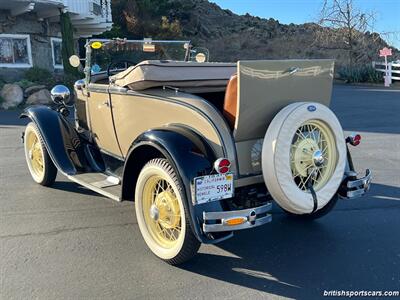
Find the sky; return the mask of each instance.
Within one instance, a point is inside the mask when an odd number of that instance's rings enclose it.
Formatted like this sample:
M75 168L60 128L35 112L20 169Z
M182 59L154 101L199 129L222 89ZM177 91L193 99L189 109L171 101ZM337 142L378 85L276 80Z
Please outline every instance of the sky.
M292 23L299 24L307 22L312 22L317 20L318 13L323 2L322 0L210 0L225 9L229 9L235 13L240 14L244 14L248 13L252 15L264 18L273 18L279 20L280 23L287 24ZM372 11L376 13L376 21L374 25L374 31L379 32L397 32L396 36L392 35L389 42L394 46L400 49L400 0L354 0L355 5L366 11Z

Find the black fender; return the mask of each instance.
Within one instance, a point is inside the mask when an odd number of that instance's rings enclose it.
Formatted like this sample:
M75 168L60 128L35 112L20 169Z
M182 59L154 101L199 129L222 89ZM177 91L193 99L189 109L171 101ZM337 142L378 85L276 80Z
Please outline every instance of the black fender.
M186 205L190 214L190 220L194 233L200 242L205 243L215 243L221 240L205 235L202 230L203 216L203 211L224 211L221 201L217 201L198 205L194 205L192 199L192 187L194 178L199 176L210 175L213 171L213 164L216 158L211 148L200 136L189 129L173 126L165 127L165 128L150 130L139 136L133 143L126 158L126 163L124 169L124 174L122 182L123 186L129 185L131 195L134 190L133 186L141 169L136 169L136 173L126 177L127 169L132 167L132 165L128 166L129 162L141 160L143 165L150 159L155 157L148 156L144 158L138 154L142 146L145 149L153 148L170 162L178 174L179 179L184 187L184 191L187 201ZM150 151L146 150L147 154Z
M67 175L73 175L80 171L84 171L86 164L85 156L82 143L77 132L65 117L56 111L46 106L40 105L27 107L20 116L20 118L29 118L37 125L47 150L55 166L63 173Z

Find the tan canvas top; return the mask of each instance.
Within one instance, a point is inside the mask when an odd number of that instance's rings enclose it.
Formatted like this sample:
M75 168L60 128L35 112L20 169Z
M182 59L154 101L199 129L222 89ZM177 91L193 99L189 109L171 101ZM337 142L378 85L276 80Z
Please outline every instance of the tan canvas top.
M220 87L225 89L227 83L232 74L236 72L238 66L234 63L209 63L185 62L169 61L149 60L130 67L124 71L110 77L111 82L118 86L124 87L128 87L133 90L142 90L154 87L169 86L180 88L192 88L196 89L203 88L210 88L214 89Z

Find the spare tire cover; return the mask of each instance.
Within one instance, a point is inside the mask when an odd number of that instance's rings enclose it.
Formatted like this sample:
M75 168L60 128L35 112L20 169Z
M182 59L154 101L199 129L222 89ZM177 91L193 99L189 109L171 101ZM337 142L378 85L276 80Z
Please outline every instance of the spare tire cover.
M282 109L274 118L269 126L263 142L262 153L262 166L263 176L268 190L276 202L284 209L295 214L305 214L313 212L314 206L314 200L309 188L305 189L303 184L300 189L299 184L295 180L292 171L292 163L293 153L291 153L297 130L309 122L316 122L322 124L331 137L330 141L332 152L331 156L335 158L333 162L331 162L329 176L325 177L325 183L317 189L315 191L318 204L317 209L321 209L330 201L337 191L343 179L346 162L346 146L343 131L339 121L332 111L327 107L318 103L298 102L289 105ZM331 157L324 157L327 161ZM324 164L328 163L324 160ZM314 164L312 167L316 168Z

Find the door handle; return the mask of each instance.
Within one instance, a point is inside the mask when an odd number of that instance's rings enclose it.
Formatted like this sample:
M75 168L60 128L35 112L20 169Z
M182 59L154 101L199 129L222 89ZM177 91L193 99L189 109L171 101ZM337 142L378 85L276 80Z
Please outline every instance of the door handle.
M106 101L102 104L108 107L110 107L110 105L108 101Z

